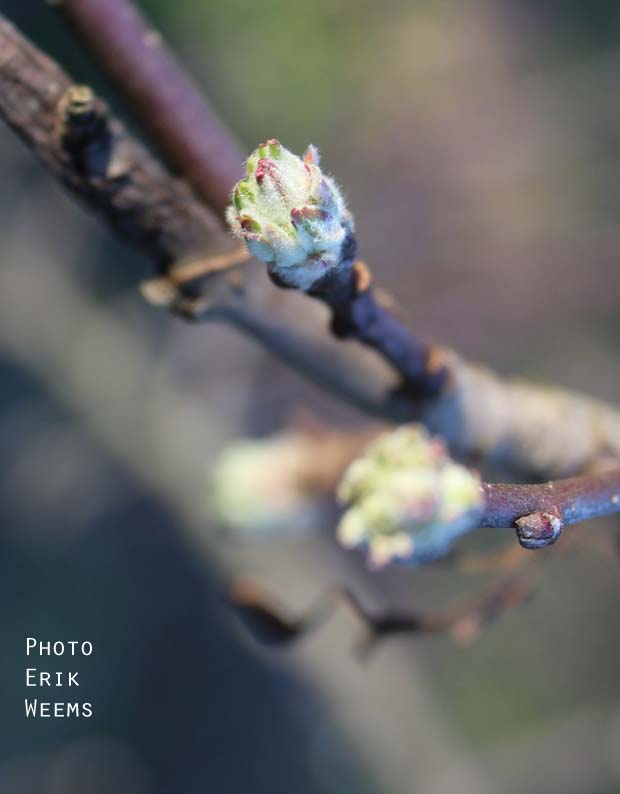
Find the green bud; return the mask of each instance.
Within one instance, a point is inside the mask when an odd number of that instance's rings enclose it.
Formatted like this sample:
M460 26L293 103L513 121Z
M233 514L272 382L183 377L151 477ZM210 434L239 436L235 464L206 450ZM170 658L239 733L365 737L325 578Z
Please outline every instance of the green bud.
M313 529L318 521L318 502L305 486L300 464L308 457L304 435L288 432L266 439L255 440L245 439L239 440L224 449L216 460L210 473L209 507L226 527L239 531L273 535L286 534Z
M234 234L244 240L251 254L267 263L269 272L278 282L307 292L321 279L335 272L353 266L350 259L343 260L343 251L351 251L350 241L353 234L353 220L335 183L320 168L318 151L311 145L302 159L293 154L273 138L260 145L246 161L246 177L235 186L227 216ZM256 228L261 229L261 240L255 238Z
M349 506L338 527L338 539L346 547L366 546L371 567L381 567L393 561L419 563L431 561L447 553L456 538L474 527L483 507L483 495L479 476L450 458L441 441L430 437L421 426L407 426L379 437L370 444L364 456L352 463L344 474L338 490L338 498Z

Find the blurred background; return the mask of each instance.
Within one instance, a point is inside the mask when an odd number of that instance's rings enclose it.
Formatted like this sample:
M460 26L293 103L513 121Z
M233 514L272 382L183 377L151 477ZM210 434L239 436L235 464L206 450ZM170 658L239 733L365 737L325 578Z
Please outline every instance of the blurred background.
M333 582L347 583L372 607L438 608L481 585L444 567L367 573L359 556L339 549L333 539L334 511L315 513L307 531L288 534L228 531L213 517L206 474L217 454L235 438L279 431L302 409L329 423L363 427L364 418L311 387L234 331L216 326L190 327L146 305L135 288L150 269L59 189L8 129L0 127L0 350L0 790L4 794L202 794L208 791L319 794L545 792L602 794L620 790L620 641L617 628L618 562L607 554L546 552L543 579L528 604L506 614L464 649L445 636L389 639L362 664L352 650L361 626L344 611L289 650L266 650L251 639L225 604L226 583L242 573L265 583L294 614ZM314 142L346 191L357 222L361 252L380 284L396 293L418 330L500 370L575 388L618 402L620 151L620 5L614 0L580 0L290 1L143 0L141 7L160 28L248 150L273 135L295 152ZM42 669L80 670L79 700L93 702L93 719L31 720L24 717L26 635L46 640L90 640L95 648L90 659L35 660ZM33 0L1 0L1 10L80 81L91 83L122 113L124 108L50 6ZM610 538L617 524L608 520L583 530ZM498 539L480 532L471 542L481 547ZM75 699L59 688L50 700Z

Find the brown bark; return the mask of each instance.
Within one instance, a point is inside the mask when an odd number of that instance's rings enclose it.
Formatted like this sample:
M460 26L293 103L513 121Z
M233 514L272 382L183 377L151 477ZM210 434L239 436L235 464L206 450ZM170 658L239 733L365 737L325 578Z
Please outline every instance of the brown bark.
M159 269L164 269L176 262L204 255L216 249L233 246L216 219L196 198L184 182L174 179L145 148L129 136L120 122L107 114L106 106L96 100L96 112L103 122L84 145L99 150L98 168L89 168L87 161L63 142L63 98L73 84L68 75L53 61L28 42L9 22L0 17L0 107L2 115L56 178L91 209L104 218L118 234L139 248L156 263Z

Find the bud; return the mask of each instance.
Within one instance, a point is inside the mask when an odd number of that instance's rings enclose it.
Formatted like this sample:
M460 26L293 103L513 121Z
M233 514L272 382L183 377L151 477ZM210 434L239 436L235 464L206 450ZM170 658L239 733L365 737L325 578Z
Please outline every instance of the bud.
M451 460L441 440L430 437L421 426L407 426L381 436L371 443L364 457L352 463L345 473L338 489L338 498L349 506L338 527L338 539L344 547L367 546L370 567L379 568L393 561L416 563L429 562L447 553L457 536L475 527L484 505L484 500L479 475Z
M524 549L535 550L553 545L563 532L563 522L559 510L554 509L549 511L539 511L519 518L515 523L519 543Z
M310 145L302 159L291 153L274 138L260 145L246 161L246 176L235 187L232 194L232 203L227 212L227 219L235 235L244 240L251 254L267 264L270 275L283 285L307 292L321 279L341 269L351 268L352 262L353 219L346 207L340 191L332 179L321 171L317 149Z
M305 482L303 467L304 461L308 459L308 445L304 436L294 432L288 432L266 439L255 440L245 439L237 441L223 450L210 473L210 507L218 519L229 528L245 532L274 535L307 531L319 523L319 506L316 496Z

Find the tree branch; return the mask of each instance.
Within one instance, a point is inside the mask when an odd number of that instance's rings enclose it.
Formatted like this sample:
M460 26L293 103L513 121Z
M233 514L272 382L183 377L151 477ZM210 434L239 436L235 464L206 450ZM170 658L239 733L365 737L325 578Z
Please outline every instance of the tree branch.
M336 330L358 338L376 349L411 381L417 366L432 379L440 373L439 396L420 400L419 394L403 388L403 382L378 361L372 363L352 347L343 348L338 361L330 360L335 348L297 333L238 299L217 304L199 300L197 312L185 300L183 314L204 320L226 320L256 338L298 370L364 410L396 422L419 421L444 438L457 456L472 456L538 476L563 477L591 467L607 456L620 458L620 414L615 408L572 392L502 379L486 369L465 362L454 352L427 347L410 332L396 328L364 285L364 271L358 269L356 289L363 294L341 299L333 295L322 297L334 313ZM113 118L96 127L98 134L76 146L72 135L66 136L66 112L58 109L71 84L66 74L0 17L0 113L32 148L47 168L65 185L110 223L114 230L152 258L160 272L181 261L197 261L215 250L218 254L234 245L219 229L218 221L201 205L183 182L173 179ZM104 106L93 99L98 118L105 118ZM174 117L176 100L170 98L170 118ZM116 7L117 0L91 5Z
M0 16L0 113L34 152L53 175L92 210L104 218L119 235L136 246L151 258L160 270L176 262L201 256L217 247L233 247L212 214L198 202L184 182L173 179L145 149L127 134L120 122L108 116L105 106L87 90L72 91L73 83L60 67L31 44L8 22ZM82 123L86 116L90 124Z
M369 478L371 461L382 460L375 493L389 492L391 486L386 472L399 476L402 472L411 474L413 483L417 473L424 481L431 464L412 464L418 468L407 468L404 447L391 446L393 458L388 463L385 452L378 451L379 438L394 439L379 426L369 427L363 431L332 428L319 422L306 420L281 433L253 442L255 448L262 446L271 456L255 458L256 476L260 478L260 471L263 467L282 472L269 493L258 491L255 498L263 509L270 504L297 503L299 512L308 508L309 503L323 497L332 497L338 490L349 467L363 464L363 470ZM620 465L604 471L540 484L474 483L473 488L482 490L482 499L473 508L467 503L465 531L481 528L516 528L520 543L527 548L539 548L555 543L564 526L620 512ZM414 496L403 490L398 498L394 497L391 515L400 515L400 521L405 527L409 517L428 502L429 492L419 491ZM349 508L360 508L360 498L373 494L374 485L362 493L363 486L358 474L355 487L357 496L347 498ZM242 483L234 481L226 485L229 491L236 485L242 489L247 502L254 497L247 465L243 472L248 479ZM377 505L373 501L370 521L377 521ZM435 451L437 439L427 439L426 444ZM428 523L438 524L440 520L427 518ZM234 477L232 469L228 476Z
M409 328L392 314L389 309L379 301L372 287L371 271L360 260L356 260L351 270L343 276L321 280L309 294L325 303L332 310L331 331L338 338L354 338L377 352L392 365L402 380L401 390L411 400L417 402L437 397L447 385L448 373L443 356L440 350L421 339Z
M116 86L127 99L132 113L148 131L157 147L168 160L223 218L232 187L240 175L243 157L230 131L215 117L204 96L187 76L164 44L161 35L149 27L137 8L128 0L56 0L55 4L76 29L90 51ZM447 376L438 350L425 343L378 302L370 284L370 273L359 261L345 283L327 280L311 294L328 305L332 311L332 330L338 338L354 338L378 352L397 370L411 399L431 397L438 393Z
M484 483L483 487L485 498L485 510L479 524L482 527L509 527L514 525L517 520L530 514L542 512L557 513L564 525L575 524L589 519L620 512L620 467L605 472L549 482L543 484L521 485Z
M186 297L174 291L176 286L195 287L193 282L246 260L213 216L182 181L173 178L125 129L117 119L108 115L105 104L89 93L89 103L96 121L67 146L66 98L76 87L67 74L53 61L24 38L15 27L0 15L0 114L34 152L46 168L81 201L107 221L115 232L153 259L159 272L166 271L169 280L155 284L160 289L172 286L170 307L193 320L196 306L200 306L200 319L227 322L255 338L296 370L362 410L398 421L408 413L407 401L391 397L397 381L383 369L360 361L353 350L337 351L338 346L318 341L313 334L299 333L253 308L247 299L226 291L216 304L210 298L195 304L191 312L187 310Z
M244 157L232 134L217 117L204 95L182 69L164 42L159 32L150 27L135 5L127 0L55 0L54 4L74 26L82 40L126 99L129 110L151 135L158 148L173 169L183 176L221 218L229 202L232 186L239 177Z
M482 628L505 612L522 604L531 593L530 571L524 570L502 578L472 598L440 611L388 610L381 612L369 610L352 590L346 587L335 586L325 591L299 616L291 617L273 597L252 581L240 580L233 585L230 592L231 604L248 629L259 642L276 647L283 647L301 639L331 616L337 607L344 606L362 623L366 633L357 648L359 654L365 656L382 640L398 634L434 634L449 633L458 644L466 644L474 640Z

